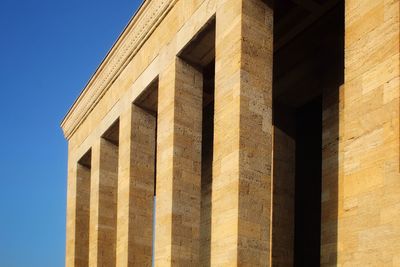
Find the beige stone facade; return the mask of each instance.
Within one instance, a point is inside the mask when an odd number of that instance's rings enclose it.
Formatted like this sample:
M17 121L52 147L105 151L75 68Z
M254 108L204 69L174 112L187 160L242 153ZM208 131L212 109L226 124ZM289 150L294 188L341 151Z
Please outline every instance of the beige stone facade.
M145 0L63 120L62 127L68 142L68 189L66 243L66 266L344 266L400 266L400 34L400 0Z

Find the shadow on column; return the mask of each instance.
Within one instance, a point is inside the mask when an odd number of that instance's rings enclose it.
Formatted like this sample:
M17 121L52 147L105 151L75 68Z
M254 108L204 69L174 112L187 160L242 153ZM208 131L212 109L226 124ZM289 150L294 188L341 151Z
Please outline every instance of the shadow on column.
M339 172L340 113L343 107L340 96L344 79L344 1L325 1L322 5L327 6L326 10L309 23L311 11L305 8L301 1L280 0L275 2L274 12L274 72L273 103L274 143L273 208L272 247L272 266L333 266L337 264L338 198Z
M214 121L214 99L215 77L215 18L212 18L187 45L179 54L181 58L202 72L203 76L203 103L202 126L201 181L201 198L200 221L200 243L199 254L200 266L210 266L211 246L211 229L212 195L212 183L213 175L212 171L213 153Z

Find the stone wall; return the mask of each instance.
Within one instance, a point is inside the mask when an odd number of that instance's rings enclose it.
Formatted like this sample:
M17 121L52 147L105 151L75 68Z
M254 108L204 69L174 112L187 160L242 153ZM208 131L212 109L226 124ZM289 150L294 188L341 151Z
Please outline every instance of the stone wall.
M400 191L399 156L399 83L400 51L399 34L400 24L399 20L400 4L399 0L346 0L345 31L345 80L343 100L343 116L340 127L343 137L340 142L340 146L343 151L343 173L339 176L338 223L338 252L337 265L348 266L400 266L400 206L398 202Z

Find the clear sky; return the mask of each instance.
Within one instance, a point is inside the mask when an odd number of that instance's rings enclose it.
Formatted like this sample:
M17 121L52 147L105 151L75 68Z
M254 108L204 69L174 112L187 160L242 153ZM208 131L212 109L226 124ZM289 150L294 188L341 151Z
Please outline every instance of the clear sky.
M0 167L0 267L53 267L64 266L65 244L66 182L67 164L67 145L60 128L60 122L79 93L140 4L140 0L0 0Z

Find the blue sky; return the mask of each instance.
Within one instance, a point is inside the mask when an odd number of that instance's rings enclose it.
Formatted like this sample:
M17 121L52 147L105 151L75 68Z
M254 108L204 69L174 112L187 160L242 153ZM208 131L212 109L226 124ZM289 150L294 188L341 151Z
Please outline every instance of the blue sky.
M79 93L140 4L141 0L66 0L0 0L0 7L0 189L0 267L51 267L64 266L67 153L67 145L59 125L63 117Z

